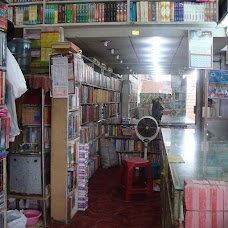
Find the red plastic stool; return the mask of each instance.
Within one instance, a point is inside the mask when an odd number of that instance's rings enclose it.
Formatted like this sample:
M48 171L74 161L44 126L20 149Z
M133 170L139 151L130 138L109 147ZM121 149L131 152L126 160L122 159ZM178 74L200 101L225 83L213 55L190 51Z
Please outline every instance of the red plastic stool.
M131 195L133 194L142 193L146 193L150 195L151 195L153 191L152 170L151 166L149 161L148 161L143 158L128 158L130 159L125 159L122 161L120 179L121 177L121 189L125 200L128 201L131 199ZM139 185L138 187L134 186L136 177L135 175L136 173L136 167L139 167L139 174L137 180ZM147 174L146 176L143 169L147 168Z

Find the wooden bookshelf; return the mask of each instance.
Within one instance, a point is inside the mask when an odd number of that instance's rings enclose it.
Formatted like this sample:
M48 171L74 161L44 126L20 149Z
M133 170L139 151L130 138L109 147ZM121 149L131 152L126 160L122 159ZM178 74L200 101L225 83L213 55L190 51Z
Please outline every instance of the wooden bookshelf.
M42 203L43 225L46 227L48 222L50 213L47 206L50 199L50 167L51 121L50 119L51 115L51 100L50 98L48 84L50 80L46 75L37 75L31 74L25 76L27 83L28 90L18 100L17 114L19 126L22 131L15 141L14 152L9 154L8 164L9 168L8 198L23 199L27 199L41 201ZM36 79L36 86L32 83Z
M75 90L68 89L68 82L66 88L67 93L62 97L58 97L54 92L52 99L52 130L51 153L51 195L52 199L51 204L51 218L55 221L66 223L68 223L77 212L78 210L78 183L77 178L78 162L80 126L81 121L80 118L79 92L78 84L74 82ZM50 60L51 68L59 68L58 64L64 62L68 67L68 61L71 62L75 57L73 53L67 53L69 54L52 55ZM68 70L60 76L63 81L69 79ZM75 82L78 81L78 75L74 74L71 76ZM54 70L50 76L56 78L56 74ZM58 60L57 64L53 63ZM74 68L75 63L71 66Z

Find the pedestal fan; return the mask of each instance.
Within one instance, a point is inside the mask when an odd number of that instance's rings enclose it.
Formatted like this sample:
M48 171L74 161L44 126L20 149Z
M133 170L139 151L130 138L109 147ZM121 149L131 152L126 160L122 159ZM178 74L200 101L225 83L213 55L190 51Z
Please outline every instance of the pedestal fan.
M141 118L135 127L135 131L137 136L140 140L144 142L144 147L145 145L144 152L144 159L148 160L147 159L147 151L148 143L152 141L152 140L156 138L159 132L159 128L156 119L150 116L145 116Z

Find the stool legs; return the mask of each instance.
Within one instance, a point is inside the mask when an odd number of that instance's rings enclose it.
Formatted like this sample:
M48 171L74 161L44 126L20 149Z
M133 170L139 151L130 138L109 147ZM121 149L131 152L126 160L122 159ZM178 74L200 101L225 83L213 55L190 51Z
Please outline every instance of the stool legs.
M134 181L135 171L135 167L138 167L136 166L129 166L126 164L122 163L121 168L121 175L120 179L121 188L123 195L124 199L127 201L131 200L131 196L132 194L141 193L146 193L150 195L151 197L153 189L152 173L152 169L149 163L147 164L149 165L139 166L139 174L138 179L140 186L141 187L135 188L133 187ZM147 179L146 181L145 174L145 167L147 170Z

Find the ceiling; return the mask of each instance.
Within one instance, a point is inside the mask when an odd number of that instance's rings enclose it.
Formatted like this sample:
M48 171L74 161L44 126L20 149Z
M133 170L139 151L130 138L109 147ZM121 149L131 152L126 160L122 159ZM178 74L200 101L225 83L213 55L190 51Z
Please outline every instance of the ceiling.
M133 73L140 74L148 74L152 75L156 74L156 69L154 65L155 60L152 57L153 49L154 37L160 37L160 56L157 62L160 68L160 74L163 75L169 74L173 75L177 75L185 73L189 71L188 64L188 40L187 36L188 32L188 28L183 28L179 29L173 28L158 28L156 33L155 29L146 28L149 31L154 31L149 33L147 32L140 34L140 36L134 36L125 31L133 29L128 26L124 31L124 27L115 28L113 32L108 29L98 27L97 30L93 27L92 29L87 28L87 30L80 28L76 30L67 31L65 37L81 48L84 55L88 57L94 57L113 69L114 73L125 74ZM220 54L220 50L228 44L228 39L219 29L220 33L213 31L214 39L213 50L214 56L218 57ZM104 41L109 41L108 46L104 46ZM111 49L114 49L114 54L111 54ZM116 35L117 29L121 30ZM117 59L116 55L119 55L119 59ZM121 59L124 63L119 63ZM216 38L214 34L219 35Z

